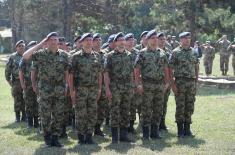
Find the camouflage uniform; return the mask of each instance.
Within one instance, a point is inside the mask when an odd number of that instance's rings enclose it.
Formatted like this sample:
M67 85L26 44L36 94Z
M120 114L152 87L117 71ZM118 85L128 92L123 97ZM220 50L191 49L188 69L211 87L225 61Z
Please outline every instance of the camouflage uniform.
M205 70L206 75L208 75L212 74L212 71L213 61L215 57L215 49L211 46L207 47L203 47L203 53L205 54L203 59Z
M136 67L140 68L142 77L143 87L144 91L143 96L143 101L141 107L141 123L143 127L149 127L151 124L152 130L157 130L154 128L158 128L162 114L163 102L164 96L163 92L164 88L164 68L167 67L167 58L163 51L159 49L153 50L147 49L149 48L145 48L140 51L139 59L138 59Z
M38 109L37 96L33 90L31 80L31 69L32 61L27 62L26 63L24 59L21 59L21 61L19 65L19 70L22 71L22 72L24 76L24 80L26 88L25 89L23 93L26 109L27 119L28 117L28 122L29 126L32 126L33 124L33 118L34 120L34 126L37 127L38 127Z
M233 72L235 76L235 46L233 42L228 48L228 51L231 51L232 56L233 54L232 61Z
M198 60L193 51L192 48L188 49L184 49L180 46L175 49L174 49L172 54L170 58L170 64L173 70L173 72L175 79L175 83L178 91L178 95L176 97L175 95L176 105L176 112L175 116L177 124L178 123L187 123L191 124L192 120L191 121L191 117L194 111L194 106L196 91L196 73L195 69L197 64L198 64Z
M65 98L66 81L65 77L64 72L68 70L68 54L62 50L58 49L57 53L53 53L47 49L41 49L41 50L34 52L32 56L33 66L31 67L37 67L38 77L38 102L40 105L40 114L44 135L46 136L50 135L55 136L59 136L61 132L61 125L63 121L63 110L66 97Z
M104 60L105 72L109 72L110 82L110 89L112 93L111 113L111 124L112 128L118 128L116 127L127 128L129 125L129 115L130 109L131 89L131 75L133 71L133 69L131 53L125 50L123 53L117 52L119 51L114 50L106 55L105 58L106 56L105 62Z
M89 54L84 52L83 48L82 50L72 56L72 73L74 74L75 86L76 90L77 88L77 95L75 107L75 114L76 124L78 132L78 134L85 135L90 134L91 136L96 123L97 117L97 105L96 100L98 92L98 84L99 74L102 70L102 67L100 58L99 54L93 51Z
M20 115L20 112L22 112L22 117L25 117L25 103L23 97L23 91L20 84L19 75L19 63L22 57L18 52L14 52L10 57L6 65L5 72L5 76L6 80L10 83L11 87L11 92L14 99L14 110L16 114L17 119L19 119Z
M227 52L227 49L230 43L230 41L219 41L218 44L217 44L220 50L220 70L225 73L227 73L228 69L229 69L228 67L230 54L228 50Z
M175 41L171 41L172 50L179 46L180 44L176 39Z

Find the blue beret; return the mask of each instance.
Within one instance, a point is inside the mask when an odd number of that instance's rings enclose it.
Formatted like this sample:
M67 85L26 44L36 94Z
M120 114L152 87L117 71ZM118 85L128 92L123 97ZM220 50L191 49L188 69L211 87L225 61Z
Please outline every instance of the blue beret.
M140 36L140 38L141 38L149 32L147 31L143 31Z
M182 37L190 36L192 34L189 32L183 32L179 34L179 38L184 38Z
M121 32L120 32L116 34L114 38L113 42L117 41L118 38L123 37L124 37L124 34Z
M156 35L157 35L157 33L155 29L154 29L150 31L149 31L146 36L146 39L149 39L151 36Z
M101 38L101 35L99 33L95 33L93 36L93 40L97 38Z
M50 32L47 36L48 39L53 36L57 36L58 38L58 33L56 32Z
M29 48L36 45L37 43L37 41L31 41L27 44L27 48Z
M164 32L159 32L158 34L157 32L157 37L160 37L165 36Z
M81 38L80 34L79 36L75 37L74 42L76 42L80 40Z
M134 38L134 34L133 33L130 33L126 34L124 38L126 39L124 40L127 40L131 38Z
M116 34L111 34L113 35L110 35L107 42L109 43L113 42L115 35Z
M90 33L86 33L82 35L80 40L79 41L81 42L86 38L90 37L93 38L92 34Z
M108 42L104 43L101 47L101 49L104 49L108 47L109 43Z
M15 47L16 47L20 44L24 44L25 43L24 40L18 40L20 41L16 42Z

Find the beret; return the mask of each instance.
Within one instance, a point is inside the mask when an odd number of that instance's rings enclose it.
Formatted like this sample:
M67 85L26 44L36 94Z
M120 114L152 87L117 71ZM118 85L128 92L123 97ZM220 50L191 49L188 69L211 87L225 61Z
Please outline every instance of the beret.
M124 37L124 34L121 32L120 32L116 34L113 40L113 42L117 41L118 38L123 37Z
M28 49L29 48L36 45L37 43L37 41L30 41L27 45Z
M52 36L57 36L58 38L58 33L56 32L50 32L47 36L47 38L54 37Z
M107 42L109 43L113 42L115 35L116 34L111 34L113 35L110 35Z
M146 36L146 39L149 39L151 36L156 35L157 35L157 33L155 29L154 29L150 31L149 31Z
M24 44L25 43L24 40L18 40L20 41L16 42L15 47L16 47L20 44Z
M89 37L93 38L92 34L90 33L86 33L82 35L79 41L81 42L85 39Z
M125 40L127 40L131 38L134 38L134 34L133 33L129 33L124 36Z
M189 32L183 32L179 34L179 38L184 38L182 37L190 36L192 34Z
M140 38L141 38L149 32L147 31L143 31L140 36Z

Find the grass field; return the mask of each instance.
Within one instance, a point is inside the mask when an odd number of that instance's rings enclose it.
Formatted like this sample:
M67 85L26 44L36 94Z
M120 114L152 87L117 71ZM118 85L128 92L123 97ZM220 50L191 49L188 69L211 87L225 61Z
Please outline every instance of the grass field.
M39 155L43 154L47 155L52 154L58 155L71 154L138 154L144 154L148 155L153 154L206 154L219 154L223 155L228 154L235 154L235 90L218 89L211 87L199 87L197 98L195 105L195 112L193 116L193 120L192 129L196 136L194 139L189 138L179 139L176 136L176 125L174 121L175 106L174 97L171 95L168 103L167 124L169 128L169 132L164 132L161 134L165 137L161 140L151 140L147 143L143 144L141 139L140 128L136 122L135 126L138 131L138 135L130 137L136 142L131 144L121 143L118 145L110 145L111 140L109 135L104 139L95 136L94 140L99 144L90 146L86 145L82 146L77 145L77 140L76 135L69 130L69 134L70 138L67 140L60 140L66 146L62 149L50 148L45 148L43 144L43 140L42 136L37 135L35 131L27 131L25 122L18 124L14 123L13 100L10 93L10 88L4 78L4 66L0 64L0 110L1 114L0 121L0 155L25 155L32 154ZM220 75L220 71L216 69L213 73L216 75ZM216 57L214 69L218 64L218 57ZM104 130L109 134L109 129L105 127ZM231 68L229 74L232 75Z

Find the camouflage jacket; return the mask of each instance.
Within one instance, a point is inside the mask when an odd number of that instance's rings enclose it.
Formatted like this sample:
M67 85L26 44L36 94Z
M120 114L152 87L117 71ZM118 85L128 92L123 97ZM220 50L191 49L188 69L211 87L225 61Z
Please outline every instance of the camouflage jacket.
M230 54L230 53L227 49L230 44L230 41L227 40L226 42L224 41L220 41L218 42L218 46L220 50L220 55L229 56Z
M43 90L44 89L51 90L51 92L56 91L56 86L64 86L66 82L65 75L64 76L65 71L68 71L69 66L69 62L68 55L67 53L60 49L55 53L53 53L47 49L41 49L39 50L34 52L32 56L32 62L33 60L32 67L32 68L36 68L38 73L38 81L39 89Z
M140 68L141 72L142 79L145 83L146 80L147 82L163 80L164 78L164 69L167 65L167 57L164 51L160 49L153 50L147 49L149 48L145 48L140 51L139 56L137 56L135 62L136 62L135 67L136 67Z
M83 49L82 50L76 53L72 56L72 72L74 75L75 86L78 87L83 86L81 87L96 86L97 86L98 89L98 85L99 73L103 72L102 71L102 60L100 56L97 52L92 51L91 53L85 53Z
M19 82L19 64L22 57L22 55L21 55L17 52L16 52L12 54L11 55L6 65L5 72L5 77L8 82L12 84L16 83L14 82Z
M173 49L177 48L180 44L177 40L173 42L172 40L171 43L172 49Z
M133 60L132 56L133 56L130 52L126 50L122 53L119 52L115 50L114 50L105 55L104 66L105 72L108 72L110 78L111 84L114 83L129 83L130 85L131 80L131 76L133 72Z
M174 77L176 78L180 77L187 78L196 78L196 73L195 71L197 63L198 65L198 61L197 57L193 51L194 50L190 47L189 49L184 49L180 46L175 49L174 49L169 61L170 61L170 66L173 70Z
M19 64L19 70L22 71L22 72L24 76L23 79L24 77L24 81L26 85L26 86L30 86L32 85L31 80L31 70L32 62L30 59L28 62L24 62L26 61L22 58Z
M214 59L215 55L215 49L211 46L209 47L204 47L202 48L203 52L205 55L204 56L204 60L207 59Z

